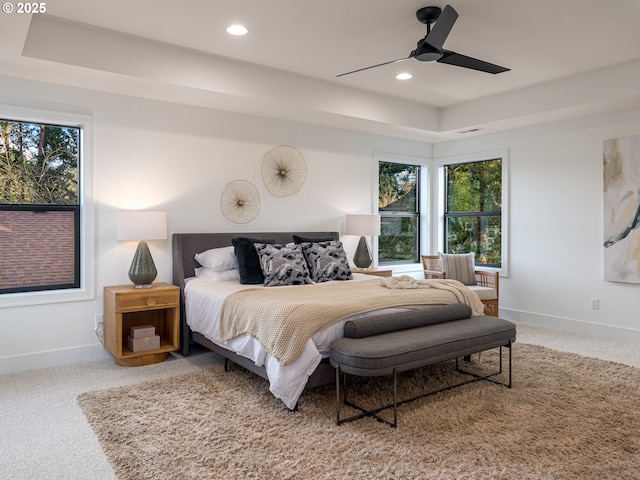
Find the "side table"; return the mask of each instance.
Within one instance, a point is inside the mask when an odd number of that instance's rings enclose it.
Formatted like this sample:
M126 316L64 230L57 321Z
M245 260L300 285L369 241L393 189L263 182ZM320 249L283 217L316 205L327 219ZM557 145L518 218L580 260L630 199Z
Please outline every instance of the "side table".
M124 366L138 366L147 365L164 361L168 356L168 352L179 350L179 287L165 283L154 283L152 288L146 289L137 289L132 285L110 286L104 287L104 346L114 357L116 364ZM132 326L151 325L155 327L155 333L160 336L160 347L156 349L134 352L128 348L128 337Z

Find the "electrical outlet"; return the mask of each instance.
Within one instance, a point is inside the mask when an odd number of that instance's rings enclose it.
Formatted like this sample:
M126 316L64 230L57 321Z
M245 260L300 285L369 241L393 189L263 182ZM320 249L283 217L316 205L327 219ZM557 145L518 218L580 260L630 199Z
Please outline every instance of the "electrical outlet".
M104 324L104 315L102 314L96 314L95 317L95 326L97 327Z
M592 298L591 301L591 309L596 310L600 309L599 308L599 299L597 298Z

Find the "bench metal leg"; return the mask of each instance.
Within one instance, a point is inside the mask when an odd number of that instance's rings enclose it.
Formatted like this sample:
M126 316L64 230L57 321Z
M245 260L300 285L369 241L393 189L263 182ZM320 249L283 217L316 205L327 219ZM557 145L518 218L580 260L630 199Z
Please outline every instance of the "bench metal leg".
M464 374L473 376L475 378L462 384L480 380L486 380L493 383L511 388L512 388L512 342L510 341L503 347L508 349L508 379L507 383L491 378L503 373L503 356L502 352L503 346L499 346L499 369L498 371L484 376L471 372L459 368L459 362L456 358L456 371Z
M395 429L397 426L397 407L405 402L398 402L397 397L397 373L395 368L393 372L393 403L373 410L367 410L353 403L347 399L347 374L341 374L340 366L336 365L336 424L338 425L368 416L372 417L381 422L389 425ZM345 405L360 411L360 413L344 419L340 418L341 403ZM393 423L377 415L380 411L393 408L394 415L394 419ZM341 379L343 384L343 393L341 399L340 391Z
M402 405L409 403L422 398L440 393L471 383L484 380L500 385L512 388L512 342L511 341L505 346L508 350L508 381L507 383L491 378L503 373L503 356L502 352L503 346L499 346L499 367L498 371L487 375L479 375L475 373L466 371L459 368L459 358L455 359L455 370L460 373L472 376L474 378L453 385L424 393L408 399L398 401L397 394L397 376L398 372L395 368L392 373L393 389L393 403L370 410L365 409L353 403L347 399L347 374L342 374L343 386L343 394L341 399L340 393L341 377L341 370L339 365L336 366L336 421L337 425L359 419L368 416L373 418L394 428L397 428L397 408ZM360 411L360 413L347 418L340 419L340 413L341 403ZM393 423L379 416L378 413L391 408L393 409Z
M335 382L336 386L336 421L337 425L341 425L340 414L340 403L341 405L340 396L340 367L338 364L335 368L336 374L336 378Z

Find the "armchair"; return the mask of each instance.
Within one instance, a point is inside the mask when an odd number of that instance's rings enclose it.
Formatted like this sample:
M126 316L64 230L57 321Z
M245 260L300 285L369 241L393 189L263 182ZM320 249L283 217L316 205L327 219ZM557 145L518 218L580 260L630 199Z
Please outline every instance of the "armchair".
M480 270L475 269L472 254L444 254L442 255L421 255L421 259L424 272L425 279L442 279L449 278L461 281L476 293L485 306L484 315L498 317L499 309L499 272ZM447 259L443 262L443 258Z

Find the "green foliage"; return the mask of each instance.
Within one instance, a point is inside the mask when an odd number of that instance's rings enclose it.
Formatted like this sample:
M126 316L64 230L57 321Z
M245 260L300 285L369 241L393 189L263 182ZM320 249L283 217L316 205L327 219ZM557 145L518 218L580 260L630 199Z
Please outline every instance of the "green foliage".
M9 204L36 204L77 205L79 196L78 185L79 133L78 128L8 121L0 121L0 203Z
M379 162L379 209L381 216L381 234L378 239L379 263L392 262L418 262L418 200L417 195L420 166L383 162Z
M447 187L446 202L447 210L445 214L447 253L460 253L475 252L476 263L499 266L501 262L501 212L502 190L502 159L493 160L446 166Z
M448 247L447 251L450 253L463 253L474 252L477 265L478 264L497 266L501 266L501 217L497 216L489 217L456 217L447 219L448 241Z
M394 211L417 212L416 195L415 195L419 170L419 166L383 162L379 162L379 210Z
M398 217L394 218L384 217L381 222L381 234L378 240L379 258L379 262L418 262L417 256L418 248L417 242L418 238L417 232L418 226L418 221L417 217Z
M500 211L502 198L502 164L501 159L467 163L447 166L447 212L455 212Z

